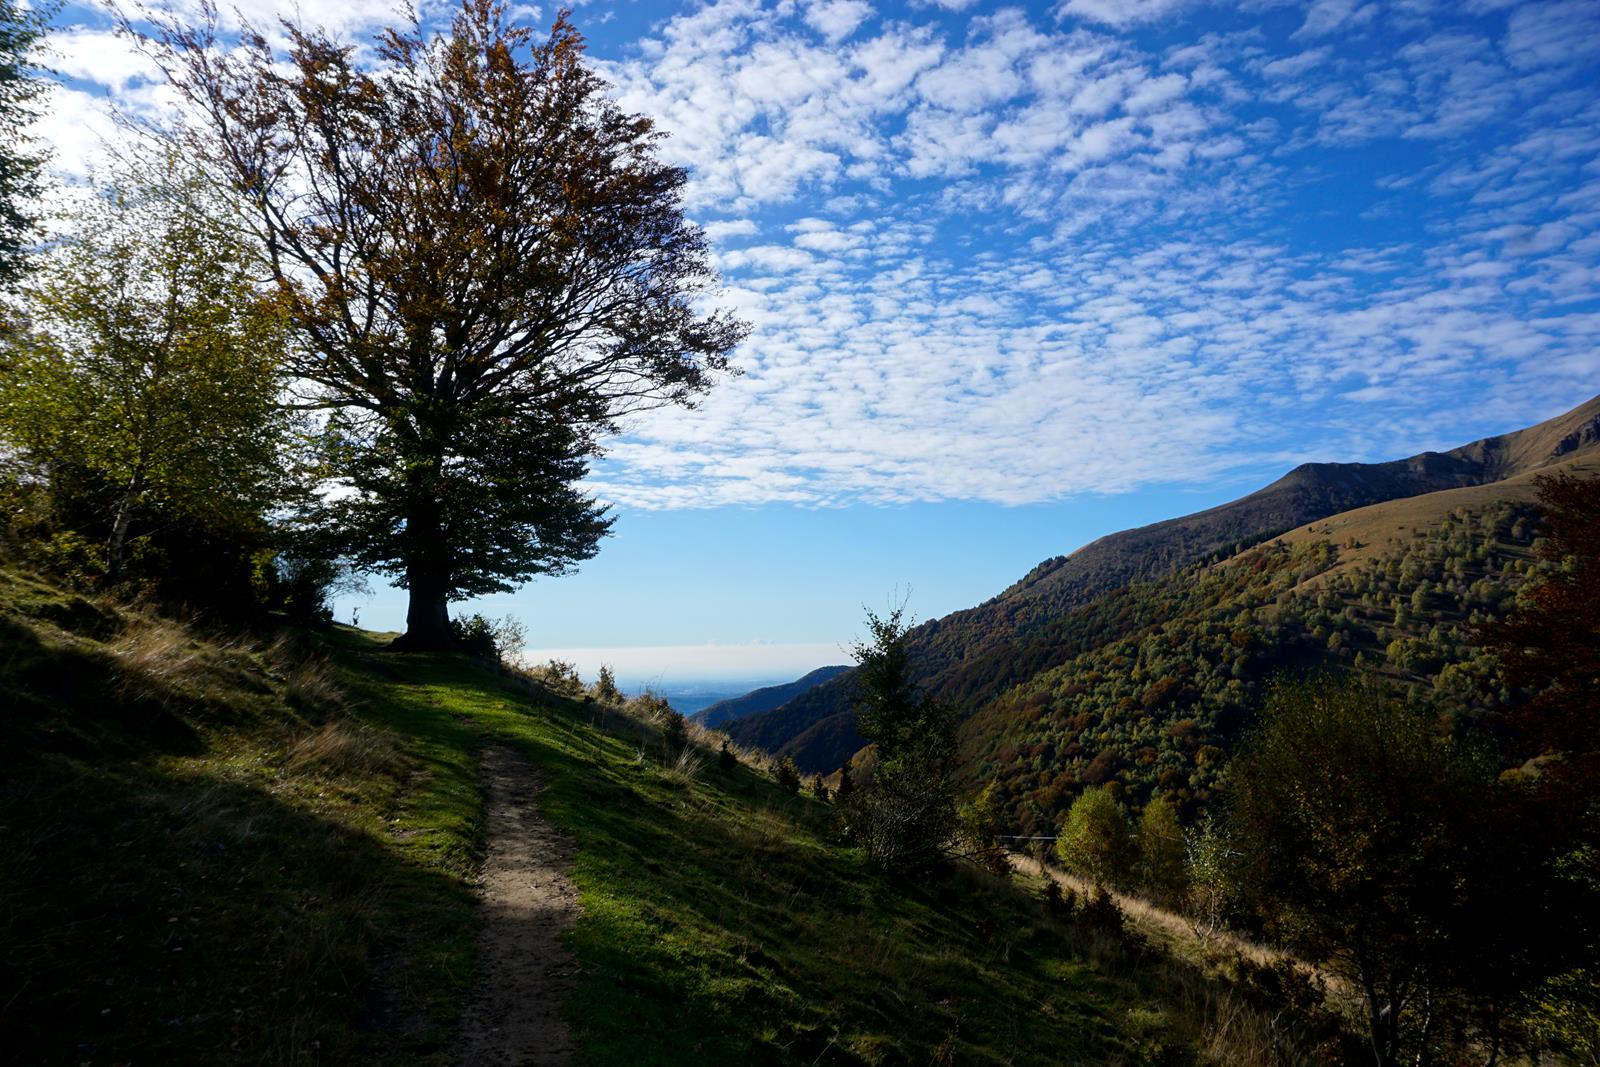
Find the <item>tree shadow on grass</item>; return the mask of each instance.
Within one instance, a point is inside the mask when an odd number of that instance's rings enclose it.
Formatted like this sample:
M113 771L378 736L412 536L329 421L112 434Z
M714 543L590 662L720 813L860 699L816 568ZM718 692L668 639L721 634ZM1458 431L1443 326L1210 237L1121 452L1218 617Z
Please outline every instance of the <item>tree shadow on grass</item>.
M138 763L101 767L48 755L10 763L0 797L0 848L9 859L0 895L0 1042L16 1062L282 1063L390 1058L389 1052L424 1054L449 1036L415 990L460 985L462 968L449 952L429 954L395 936L400 930L470 941L471 894L459 881L410 865L390 842L285 802L262 785Z

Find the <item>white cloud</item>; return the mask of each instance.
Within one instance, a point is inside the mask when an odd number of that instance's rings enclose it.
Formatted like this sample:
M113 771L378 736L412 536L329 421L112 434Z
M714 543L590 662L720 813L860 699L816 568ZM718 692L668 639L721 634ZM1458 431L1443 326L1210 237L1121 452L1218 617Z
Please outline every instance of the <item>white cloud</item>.
M821 33L829 42L836 42L852 34L872 13L871 7L863 0L816 0L808 8L805 15L806 22Z
M1166 18L1188 6L1190 0L1066 0L1058 9L1059 16L1080 19L1120 27Z
M689 208L704 224L728 286L720 298L754 326L738 358L747 373L713 390L699 410L641 417L594 472L594 489L625 506L661 508L785 502L808 506L960 499L1021 503L1218 476L1268 456L1292 462L1312 439L1328 454L1375 458L1409 450L1397 427L1445 425L1464 397L1513 426L1530 412L1548 413L1592 391L1600 355L1600 79L1590 78L1597 30L1582 5L1524 4L1460 21L1447 4L1376 9L1357 0L1316 0L1276 28L1193 34L1179 0L1070 0L1053 20L956 1L897 9L855 0L711 0L671 16L606 70L627 109L651 114L671 136L662 150L690 170ZM110 125L90 82L146 113L162 105L138 64L87 28L68 38L63 68L77 78L43 126L67 169L81 171ZM1356 148L1379 138L1390 161L1377 171ZM355 4L346 24L362 25L373 5ZM1140 42L1158 20L1159 51Z
M733 220L718 220L704 224L702 228L711 241L722 241L731 237L748 236L756 234L759 230L755 223L748 219L737 219Z
M1348 31L1371 21L1376 16L1378 9L1375 3L1364 3L1360 0L1313 0L1302 25L1292 36L1296 38L1320 38L1337 31Z

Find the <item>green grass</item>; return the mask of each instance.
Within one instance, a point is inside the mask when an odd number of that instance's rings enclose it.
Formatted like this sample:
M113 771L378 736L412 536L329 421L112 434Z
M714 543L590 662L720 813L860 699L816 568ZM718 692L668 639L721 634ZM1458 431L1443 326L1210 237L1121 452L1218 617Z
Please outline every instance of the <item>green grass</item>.
M634 1064L645 1041L657 1063L752 1062L928 1062L941 1048L966 1063L1138 1061L1142 1046L1125 1035L1120 1003L1130 991L1109 980L1059 982L1068 946L1026 895L975 876L935 880L923 886L894 885L866 867L859 854L829 841L826 806L786 795L766 776L742 765L725 772L709 756L701 774L686 785L662 769L660 741L613 711L610 733L591 726L595 710L561 699L530 705L515 688L458 659L408 660L397 663L384 713L395 722L439 713L522 750L553 773L541 809L578 844L575 873L585 911L572 937L584 977L568 1011L586 1063Z
M6 858L0 896L0 1037L7 1062L338 1062L362 1057L424 1059L443 1049L471 971L472 873L478 833L470 757L426 729L388 738L340 707L325 666L278 641L204 640L161 618L68 594L12 572L0 571L0 846ZM453 760L448 773L432 783L432 762Z
M476 919L471 879L484 847L475 751L490 740L511 744L550 772L540 809L574 841L583 915L570 935L582 978L566 1009L584 1063L1188 1063L1207 1043L1213 981L1150 952L1046 916L1030 887L963 870L909 884L890 881L832 838L827 806L787 794L747 764L723 770L708 749L696 775L665 767L658 732L622 711L556 695L463 658L392 655L379 637L344 629L307 643L194 637L181 627L0 570L1 848L8 859L0 896L0 1046L17 1062L444 1063L472 972Z

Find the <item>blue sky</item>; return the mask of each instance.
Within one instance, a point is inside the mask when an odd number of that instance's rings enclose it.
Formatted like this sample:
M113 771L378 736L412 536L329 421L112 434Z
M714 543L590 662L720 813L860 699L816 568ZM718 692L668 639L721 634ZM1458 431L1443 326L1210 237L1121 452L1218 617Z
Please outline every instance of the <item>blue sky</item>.
M626 676L782 678L831 660L859 628L861 609L908 587L918 616L938 616L995 594L1037 562L1107 532L1232 499L1306 459L1379 460L1452 445L1555 415L1600 391L1600 7L1592 1L1088 0L1007 5L968 0L725 0L676 4L589 0L574 15L622 102L672 134L662 152L691 170L686 210L711 234L727 288L719 299L753 322L739 377L720 386L697 411L668 410L637 420L593 472L593 490L617 506L617 533L579 573L467 608L523 617L535 648L571 650L586 670L604 656ZM68 81L43 127L67 176L82 176L107 132L104 102L158 112L164 94L91 9L65 8L54 61ZM300 12L361 39L394 12L387 3L301 0ZM364 625L399 627L404 600L382 589L358 604ZM550 5L523 5L525 18L548 21ZM245 4L250 18L272 14L273 4Z

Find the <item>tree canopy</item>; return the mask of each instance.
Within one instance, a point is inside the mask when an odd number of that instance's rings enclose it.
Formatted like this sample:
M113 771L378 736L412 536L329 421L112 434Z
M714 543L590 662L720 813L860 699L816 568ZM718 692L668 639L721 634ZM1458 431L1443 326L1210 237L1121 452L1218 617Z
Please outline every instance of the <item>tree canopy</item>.
M15 0L0 0L0 284L9 284L19 279L26 265L28 251L37 236L37 219L28 201L39 191L39 178L45 157L24 137L24 128L34 116L32 103L44 89L32 52L44 33L50 9L24 5Z
M251 227L293 324L306 339L291 368L306 404L328 409L329 504L314 516L333 542L364 566L392 575L410 591L407 639L421 647L449 643L448 602L510 587L537 574L556 574L593 555L611 523L603 507L576 484L619 420L650 407L692 403L711 383L746 330L735 317L698 308L715 281L703 234L682 215L683 170L660 161L652 122L619 109L584 59L584 41L563 14L541 43L496 0L464 0L446 33L429 33L416 20L380 34L371 71L358 62L356 48L321 31L285 22L281 54L260 31L248 29L235 49L220 39L214 5L196 27L150 15L161 30L146 44L189 108L179 141L248 201Z
M1235 878L1243 894L1281 934L1314 957L1328 957L1365 994L1371 1046L1379 1067L1391 1065L1415 1043L1428 1013L1415 1007L1440 990L1444 949L1459 929L1476 825L1486 811L1493 767L1475 752L1440 737L1431 718L1395 702L1374 684L1320 678L1279 684L1265 708L1263 723L1229 770L1229 840Z
M279 402L283 382L279 370L287 338L282 313L253 283L254 257L228 221L228 205L213 198L208 186L169 164L129 170L86 197L68 219L67 235L46 255L22 295L32 316L31 329L14 338L0 382L0 435L63 494L72 486L87 499L104 533L106 577L120 579L138 516L220 529L259 523L263 512L281 499L279 470L289 422Z
M1068 869L1103 885L1119 885L1126 877L1132 853L1132 844L1127 817L1114 798L1103 787L1091 787L1083 792L1069 809L1056 842L1057 854Z

